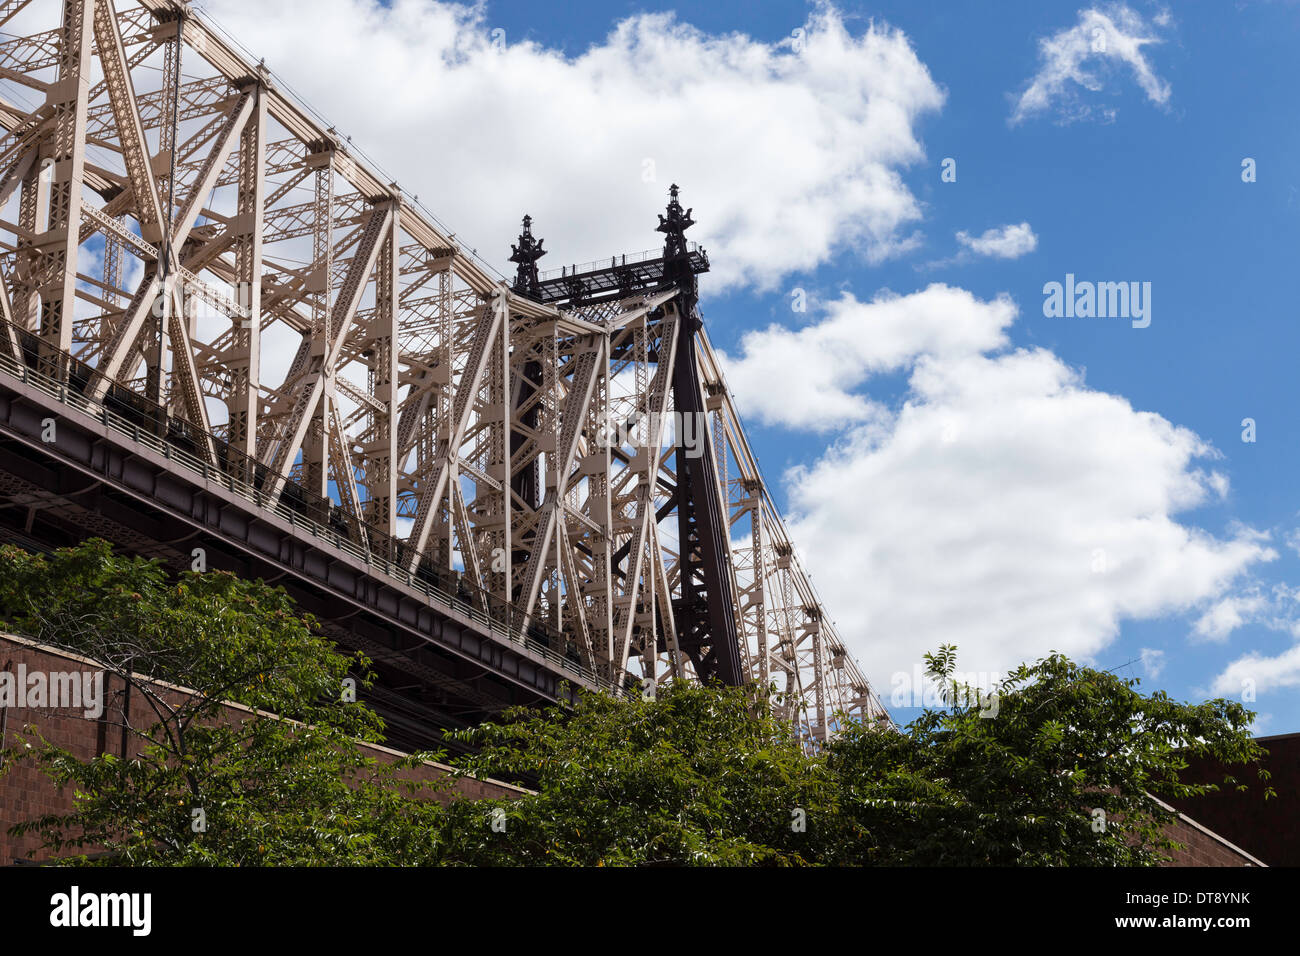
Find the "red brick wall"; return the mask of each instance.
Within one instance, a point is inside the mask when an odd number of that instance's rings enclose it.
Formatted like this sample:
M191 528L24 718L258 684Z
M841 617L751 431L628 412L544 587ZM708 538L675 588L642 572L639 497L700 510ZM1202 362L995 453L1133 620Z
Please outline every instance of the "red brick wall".
M1185 782L1212 783L1220 786L1219 792L1172 802L1176 807L1271 866L1300 866L1300 733L1257 738L1257 742L1269 753L1260 763L1272 776L1266 784L1258 779L1256 765L1225 766L1200 758L1188 759L1189 766L1180 776ZM1243 792L1223 785L1223 776L1229 773L1248 788ZM1276 797L1265 801L1262 794L1266 785L1275 789Z
M85 760L101 752L122 753L123 680L105 674L103 692L104 716L98 720L85 717L83 708L15 707L0 710L0 726L4 727L3 747L22 739L35 739L38 734ZM36 836L12 837L7 832L13 824L49 813L66 812L72 808L72 793L60 791L29 761L18 761L0 779L0 865L8 865L40 846ZM23 663L29 672L98 671L102 669L88 660L17 637L0 634L0 669L15 673ZM441 800L517 797L527 791L496 780L459 779L450 792L440 792L433 798ZM138 692L130 699L131 726L148 726L155 722L147 703ZM433 781L447 776L450 768L440 764L427 764L420 768L402 772L403 778ZM381 746L363 745L364 749L380 759L394 759L399 752ZM128 753L138 753L138 739L127 738ZM232 716L244 709L232 704L227 708Z
M1185 849L1176 853L1175 858L1168 866L1183 867L1242 867L1259 865L1259 861L1253 860L1244 853L1187 821L1179 820L1170 829L1171 838L1185 845Z

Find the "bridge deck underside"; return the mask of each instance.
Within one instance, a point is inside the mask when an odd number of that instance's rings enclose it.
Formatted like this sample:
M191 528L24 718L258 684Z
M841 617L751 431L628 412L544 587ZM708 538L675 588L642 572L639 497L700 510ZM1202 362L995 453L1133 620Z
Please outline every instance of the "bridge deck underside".
M29 548L49 549L99 536L128 552L160 559L176 571L191 568L193 547L203 545L207 566L283 586L303 609L319 618L325 632L344 648L361 651L371 658L379 680L368 701L389 724L390 742L399 747L429 746L441 740L441 730L472 725L508 706L557 700L566 681L573 688L597 685L474 618L474 608L404 586L341 548L325 533L265 512L213 482L175 467L175 461L45 393L0 373L0 539ZM58 421L53 441L43 441L44 422Z

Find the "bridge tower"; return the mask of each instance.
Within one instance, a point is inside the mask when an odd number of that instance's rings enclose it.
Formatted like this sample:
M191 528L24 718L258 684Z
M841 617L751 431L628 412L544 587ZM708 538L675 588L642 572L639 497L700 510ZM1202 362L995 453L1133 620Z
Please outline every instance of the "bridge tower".
M723 502L718 493L717 460L710 433L695 339L703 324L697 309L698 285L685 239L685 231L693 225L692 209L681 209L678 185L671 185L667 216L661 215L657 229L665 235L664 253L665 279L678 290L674 301L679 316L673 379L673 395L677 426L684 434L688 429L699 443L689 448L680 435L675 443L677 485L675 490L679 551L678 567L680 594L673 602L678 642L701 678L736 686L745 679L739 648L735 596L728 567L728 527Z

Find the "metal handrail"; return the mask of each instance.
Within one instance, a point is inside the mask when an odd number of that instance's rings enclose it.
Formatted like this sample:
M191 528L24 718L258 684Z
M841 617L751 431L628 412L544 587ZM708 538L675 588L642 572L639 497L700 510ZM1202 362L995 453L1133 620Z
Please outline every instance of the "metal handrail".
M539 282L547 282L555 279L571 277L626 265L630 265L662 258L664 251L660 248L633 254L625 254L594 261L571 265L539 273ZM692 254L699 251L698 242L687 242L688 250Z

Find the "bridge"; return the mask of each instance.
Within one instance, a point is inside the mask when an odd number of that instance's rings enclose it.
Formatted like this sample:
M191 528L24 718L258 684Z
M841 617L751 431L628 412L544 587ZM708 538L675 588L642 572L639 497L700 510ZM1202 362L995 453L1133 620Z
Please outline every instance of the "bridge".
M685 237L694 220L674 187L658 224L661 249L539 272L545 251L527 216L512 250L513 281L494 273L397 184L389 181L233 41L177 0L0 0L0 539L42 549L98 535L179 569L220 568L282 584L341 646L366 652L381 679L370 697L397 745L421 745L509 706L555 700L583 688L633 694L648 681L707 680L775 688L774 705L812 743L833 732L836 713L889 721L812 585L759 470L698 309L698 278L709 270L708 252Z

